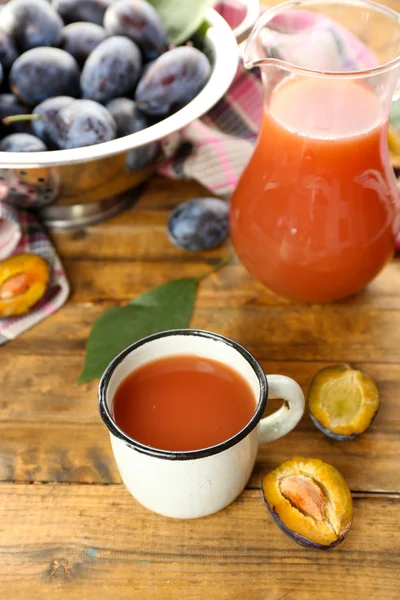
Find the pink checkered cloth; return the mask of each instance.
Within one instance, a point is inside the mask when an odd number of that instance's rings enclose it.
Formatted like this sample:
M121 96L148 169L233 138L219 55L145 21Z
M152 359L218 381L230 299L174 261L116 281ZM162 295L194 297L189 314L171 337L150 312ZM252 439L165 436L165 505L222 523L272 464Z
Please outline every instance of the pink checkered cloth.
M47 261L51 270L50 284L45 296L35 309L26 315L16 318L0 319L0 345L15 338L19 335L59 309L65 302L69 294L69 284L60 260L49 238L36 218L27 211L16 209L4 203L0 203L0 261L10 256L23 253L36 253Z
M171 136L164 145L166 158L158 171L167 177L195 179L211 190L214 194L229 198L253 150L261 121L263 92L258 72L248 72L240 65L232 86L224 98L203 119L195 121L178 134ZM346 30L326 18L299 10L275 18L264 34L263 44L266 53L311 68L326 69L371 67L375 64L375 57L363 44ZM40 304L28 315L14 319L0 319L0 345L14 338L60 308L68 297L69 287L62 265L48 237L39 223L30 213L12 208L0 202L0 260L10 255L25 252L38 253L50 263L52 276L48 294ZM217 9L232 27L236 27L245 18L243 4L233 0L217 3Z

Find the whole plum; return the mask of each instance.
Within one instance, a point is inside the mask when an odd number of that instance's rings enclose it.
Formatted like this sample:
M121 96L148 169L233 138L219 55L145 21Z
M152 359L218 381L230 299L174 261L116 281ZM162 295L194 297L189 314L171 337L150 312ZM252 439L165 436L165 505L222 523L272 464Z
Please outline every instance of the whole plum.
M161 20L157 12L152 5L144 0L118 0L107 9L104 19L104 26L107 32L112 35L122 35L126 36L138 44L142 51L145 58L149 60L156 58L166 50L167 46L167 36Z
M55 120L54 136L53 140L59 148L64 149L77 148L101 143L109 141L116 137L116 125L114 119L106 108L100 104L91 100L76 100L59 110Z
M162 55L153 62L141 79L137 87L135 96L139 109L151 116L165 116L174 112L189 103L200 91L208 80L211 68L208 60L205 55L194 47L184 46L172 49Z
M83 65L89 55L106 37L106 33L103 28L96 24L82 21L69 24L63 28L62 32L63 36L61 47L75 58L80 65Z
M21 105L13 94L9 93L0 94L0 121L6 117L16 115L29 114L30 110L25 106ZM6 135L12 133L21 132L19 133L30 132L31 128L31 123L28 121L22 121L18 122L15 122L9 125L2 125L0 128L1 133Z
M4 32L0 30L0 62L4 68L9 69L18 56L19 53L15 44L12 37Z
M43 141L36 137L30 134L24 133L15 133L7 136L1 140L0 145L0 151L7 152L35 152L46 151L47 148Z
M21 102L30 106L35 106L44 100L53 96L66 95L79 96L79 68L74 58L62 49L44 47L31 49L20 56L14 63L11 69L9 79L11 89Z
M4 32L13 37L20 49L25 51L35 47L44 46L55 46L59 44L61 40L61 32L63 25L63 21L50 4L45 0L13 0L5 5L1 12L0 29Z
M106 9L116 0L53 0L53 5L63 19L65 23L70 23L80 21L86 21L101 25L102 25L104 16Z
M82 97L104 103L116 97L122 96L134 88L140 76L142 65L140 51L134 42L122 36L113 36L106 39L97 46L89 56L84 65L81 78Z
M144 129L149 125L148 119L138 109L135 102L133 100L126 98L115 98L106 104L106 107L113 117L116 123L117 129L117 136L120 137L132 134Z
M177 206L170 215L168 222L168 233L172 242L179 248L190 251L199 251L213 248L221 244L228 235L228 220L229 208L228 203L221 199L209 197L192 199Z
M55 120L57 115L60 110L74 101L74 98L67 96L56 96L45 100L37 106L35 108L32 114L40 115L41 118L32 121L32 127L34 134L45 142L48 146L52 145L54 136Z
M116 98L107 103L106 107L114 118L117 126L117 136L120 137L133 134L146 128L150 125L148 118L139 111L134 101L127 98ZM159 156L160 152L159 144L155 141L148 144L131 150L127 153L126 160L126 169L131 172L142 169Z
M151 142L143 146L139 147L131 150L127 153L125 165L126 170L130 172L138 171L144 168L154 161L160 156L161 152L159 144L156 142Z

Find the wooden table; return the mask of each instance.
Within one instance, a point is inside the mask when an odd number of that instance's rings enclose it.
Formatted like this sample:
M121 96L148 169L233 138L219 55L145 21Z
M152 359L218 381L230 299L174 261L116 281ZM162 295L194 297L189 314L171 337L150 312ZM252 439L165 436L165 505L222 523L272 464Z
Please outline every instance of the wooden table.
M205 254L187 254L173 248L166 236L165 225L170 208L202 191L198 186L155 178L137 205L116 219L81 232L53 235L74 290L64 309L0 350L0 599L5 600L78 599L82 600L167 599L183 598L264 600L400 599L400 263L394 259L364 294L345 302L323 307L310 307L288 303L257 284L236 261L201 284L192 325L229 335L251 349L268 373L277 372L297 378L305 392L315 371L329 364L344 360L365 368L377 381L382 393L382 409L368 433L349 443L332 442L315 429L307 415L288 437L260 448L254 473L244 493L230 507L215 515L195 521L175 521L152 514L134 500L121 483L110 449L108 434L97 413L96 382L80 386L74 385L83 364L86 340L93 321L109 306L123 304L148 289L176 277L199 275L230 252L229 245ZM343 473L354 495L355 513L354 525L346 541L332 552L314 552L301 548L281 533L265 510L259 491L261 475L293 455L315 456L334 464Z

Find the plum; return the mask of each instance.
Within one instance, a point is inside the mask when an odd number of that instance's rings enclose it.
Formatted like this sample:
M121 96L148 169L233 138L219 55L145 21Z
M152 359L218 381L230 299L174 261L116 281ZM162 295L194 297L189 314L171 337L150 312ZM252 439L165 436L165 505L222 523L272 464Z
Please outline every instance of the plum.
M188 104L202 89L209 78L211 68L207 57L194 47L185 46L173 49L163 54L153 62L139 82L135 95L139 109L151 116L166 116Z
M9 93L0 94L0 121L6 117L17 115L24 115L29 114L30 110L25 106L21 105L15 95ZM0 125L1 132L6 135L18 132L22 133L25 132L30 132L31 128L31 123L28 121L13 122L9 125Z
M0 151L5 152L35 152L46 151L47 148L43 141L36 137L30 134L24 133L14 133L7 136L1 140L0 145Z
M372 378L364 372L346 365L333 365L320 370L313 379L309 389L308 400L310 416L317 428L330 438L341 441L353 439L365 431L372 422L378 411L380 403L380 395L376 384Z
M75 22L64 27L62 31L63 37L61 47L75 58L80 65L83 65L89 55L106 37L106 31L101 27L93 23L85 22Z
M0 318L4 318L13 317L28 313L44 296L48 288L51 273L49 265L42 257L37 254L29 253L21 253L10 257L0 262Z
M104 103L114 98L122 96L134 88L140 76L142 65L140 52L136 44L127 38L120 36L113 36L106 39L97 46L89 56L84 65L81 78L82 97Z
M11 69L9 79L11 89L21 102L29 106L34 106L46 99L55 96L64 95L79 96L79 68L74 58L63 50L57 48L41 47L29 50L20 56L14 63Z
M45 0L13 0L5 5L1 12L0 29L7 34L12 37L22 51L41 46L57 46L61 40L61 33L63 25L63 21L50 4Z
M111 140L116 137L116 125L114 119L106 108L100 104L91 100L75 100L63 108L58 112L55 121L53 140L60 149L77 148L97 144Z
M55 121L57 115L60 110L74 101L74 98L67 96L56 96L45 100L35 107L32 114L40 115L42 118L32 121L32 128L35 135L44 141L48 146L53 144Z
M117 0L107 9L104 19L104 26L107 32L111 35L121 35L126 36L138 44L146 60L150 60L156 58L166 50L167 46L167 38L165 29L157 12L152 5L144 0Z
M148 118L139 111L134 101L128 98L115 98L106 104L106 107L114 118L117 126L117 136L119 137L132 134L144 129L149 125Z
M65 23L69 23L81 21L85 21L100 25L103 24L104 15L106 10L115 0L53 0L53 5L63 19Z
M352 496L344 479L336 468L318 459L311 458L296 457L285 462L262 478L261 490L264 501L271 515L281 530L295 542L307 548L318 550L324 550L333 548L342 542L350 530L353 514Z
M4 68L9 69L19 55L19 52L14 41L12 37L3 31L0 30L0 62Z
M199 251L213 248L221 244L228 235L228 218L229 208L227 202L217 198L196 198L183 203L177 206L172 212L168 221L168 231L171 241L179 248L190 251Z

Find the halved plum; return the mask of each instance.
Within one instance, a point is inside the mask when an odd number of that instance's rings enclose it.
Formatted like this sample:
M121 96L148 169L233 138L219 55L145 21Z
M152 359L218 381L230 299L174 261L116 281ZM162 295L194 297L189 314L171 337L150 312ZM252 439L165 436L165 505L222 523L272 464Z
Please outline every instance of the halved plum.
M0 263L0 318L15 317L26 313L34 307L44 295L48 286L50 275L49 265L43 258L35 254L25 253L9 257Z
M331 438L341 441L345 441L355 438L367 429L377 413L380 403L379 391L375 382L368 374L347 365L335 365L323 369L317 373L311 383L308 396L310 417L318 429Z
M262 496L269 511L281 530L297 543L305 547L318 550L330 549L341 543L347 535L351 526L353 514L353 509L351 493L343 477L336 468L318 459L312 458L294 457L266 475L262 480L261 486Z

